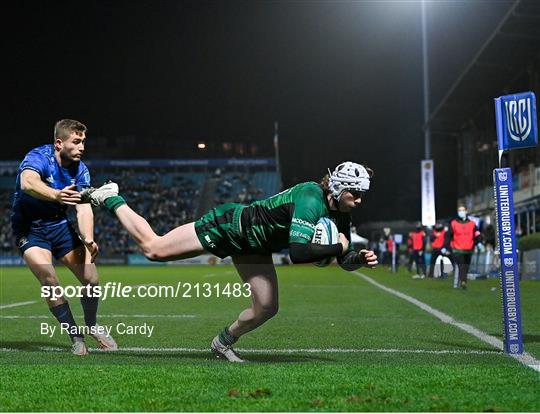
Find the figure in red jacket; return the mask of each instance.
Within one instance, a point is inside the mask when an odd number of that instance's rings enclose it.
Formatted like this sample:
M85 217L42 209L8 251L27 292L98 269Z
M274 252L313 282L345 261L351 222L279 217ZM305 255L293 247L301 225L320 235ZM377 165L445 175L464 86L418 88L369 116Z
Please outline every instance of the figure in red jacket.
M445 237L446 232L442 223L440 222L436 224L430 237L432 249L431 255L430 266L428 277L433 278L434 274L434 270L437 258L441 255L441 251L444 247ZM441 275L445 274L444 273L444 265L441 261L440 266Z
M465 290L467 286L467 275L474 249L480 238L480 232L475 223L468 218L466 206L460 205L457 210L458 218L452 220L445 238L445 247L441 253L448 254L451 252L451 257L454 264L454 289L460 286Z
M424 278L426 273L425 268L424 252L425 248L426 234L420 221L416 226L415 230L409 234L409 240L411 241L412 253L412 258L416 264L417 274L412 277L415 278Z

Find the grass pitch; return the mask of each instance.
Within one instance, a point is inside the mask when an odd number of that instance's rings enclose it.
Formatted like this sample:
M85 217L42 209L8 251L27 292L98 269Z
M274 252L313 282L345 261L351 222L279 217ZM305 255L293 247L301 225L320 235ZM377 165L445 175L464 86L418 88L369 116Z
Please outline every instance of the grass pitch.
M237 347L250 364L235 365L214 359L208 350L210 340L250 302L248 298L115 298L100 302L100 323L106 325L147 323L155 327L151 338L141 335L114 335L123 351L114 353L94 352L85 358L70 355L68 338L57 333L51 338L40 334L40 322L55 323L39 295L39 284L26 268L0 268L0 411L399 411L540 411L540 378L538 373L465 332L444 323L419 308L368 283L355 274L345 272L334 266L322 269L311 266L286 266L278 268L280 288L280 311L276 317L240 340ZM501 310L498 280L472 281L467 291L452 289L450 280L411 280L407 273L390 274L386 269L361 270L383 285L407 294L490 335L501 337ZM237 283L239 279L233 267L100 267L101 284L111 281L132 285L175 285L179 282ZM540 283L526 281L521 283L524 337L526 350L540 360ZM58 270L63 285L75 285L75 278L63 268ZM70 299L71 307L78 321L82 322L82 311L77 299ZM94 346L92 338L87 338L88 345Z

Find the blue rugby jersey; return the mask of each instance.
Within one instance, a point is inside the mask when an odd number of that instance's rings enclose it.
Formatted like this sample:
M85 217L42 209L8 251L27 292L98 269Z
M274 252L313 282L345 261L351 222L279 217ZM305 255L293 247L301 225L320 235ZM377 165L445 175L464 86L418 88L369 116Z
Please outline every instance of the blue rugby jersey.
M27 154L19 167L16 182L15 193L12 208L11 221L14 235L18 235L27 231L31 228L53 226L66 222L67 218L66 213L67 206L57 202L41 200L24 193L21 189L20 178L22 171L28 169L35 171L48 186L55 189L62 189L67 186L75 184L78 191L90 186L90 175L88 169L82 161L72 163L67 169L59 165L54 155L54 148L52 144L48 144L33 149Z

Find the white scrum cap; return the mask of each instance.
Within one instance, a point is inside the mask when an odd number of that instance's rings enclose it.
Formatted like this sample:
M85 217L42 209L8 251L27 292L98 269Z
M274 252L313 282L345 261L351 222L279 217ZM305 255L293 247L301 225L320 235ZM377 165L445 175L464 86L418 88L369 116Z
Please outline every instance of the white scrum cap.
M329 180L329 189L335 199L339 200L344 190L360 191L364 192L369 190L370 186L370 176L365 167L357 163L348 161L340 164L336 167L334 171L330 173Z

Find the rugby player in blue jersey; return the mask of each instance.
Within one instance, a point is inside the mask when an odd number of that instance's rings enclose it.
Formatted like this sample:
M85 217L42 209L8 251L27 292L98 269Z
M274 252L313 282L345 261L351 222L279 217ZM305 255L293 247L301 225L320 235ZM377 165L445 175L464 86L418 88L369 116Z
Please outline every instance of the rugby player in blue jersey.
M53 257L68 267L82 284L93 286L98 285L98 274L94 261L99 250L98 246L93 240L93 214L90 204L77 204L80 200L79 191L90 186L90 175L88 169L81 160L85 148L86 126L76 120L64 119L55 123L53 144L44 145L33 149L26 155L19 168L17 178L11 218L12 227L16 242L25 261L42 286L58 286L59 284L53 264ZM62 297L57 299L47 298L47 302L51 312L71 338L73 355L86 355L88 351L82 331L90 332L102 349L117 350L117 345L113 338L97 325L96 320L98 297L94 297L83 290L86 294L81 300L86 328L81 330L76 323L66 299ZM75 207L80 236L67 219L66 211L69 206Z

